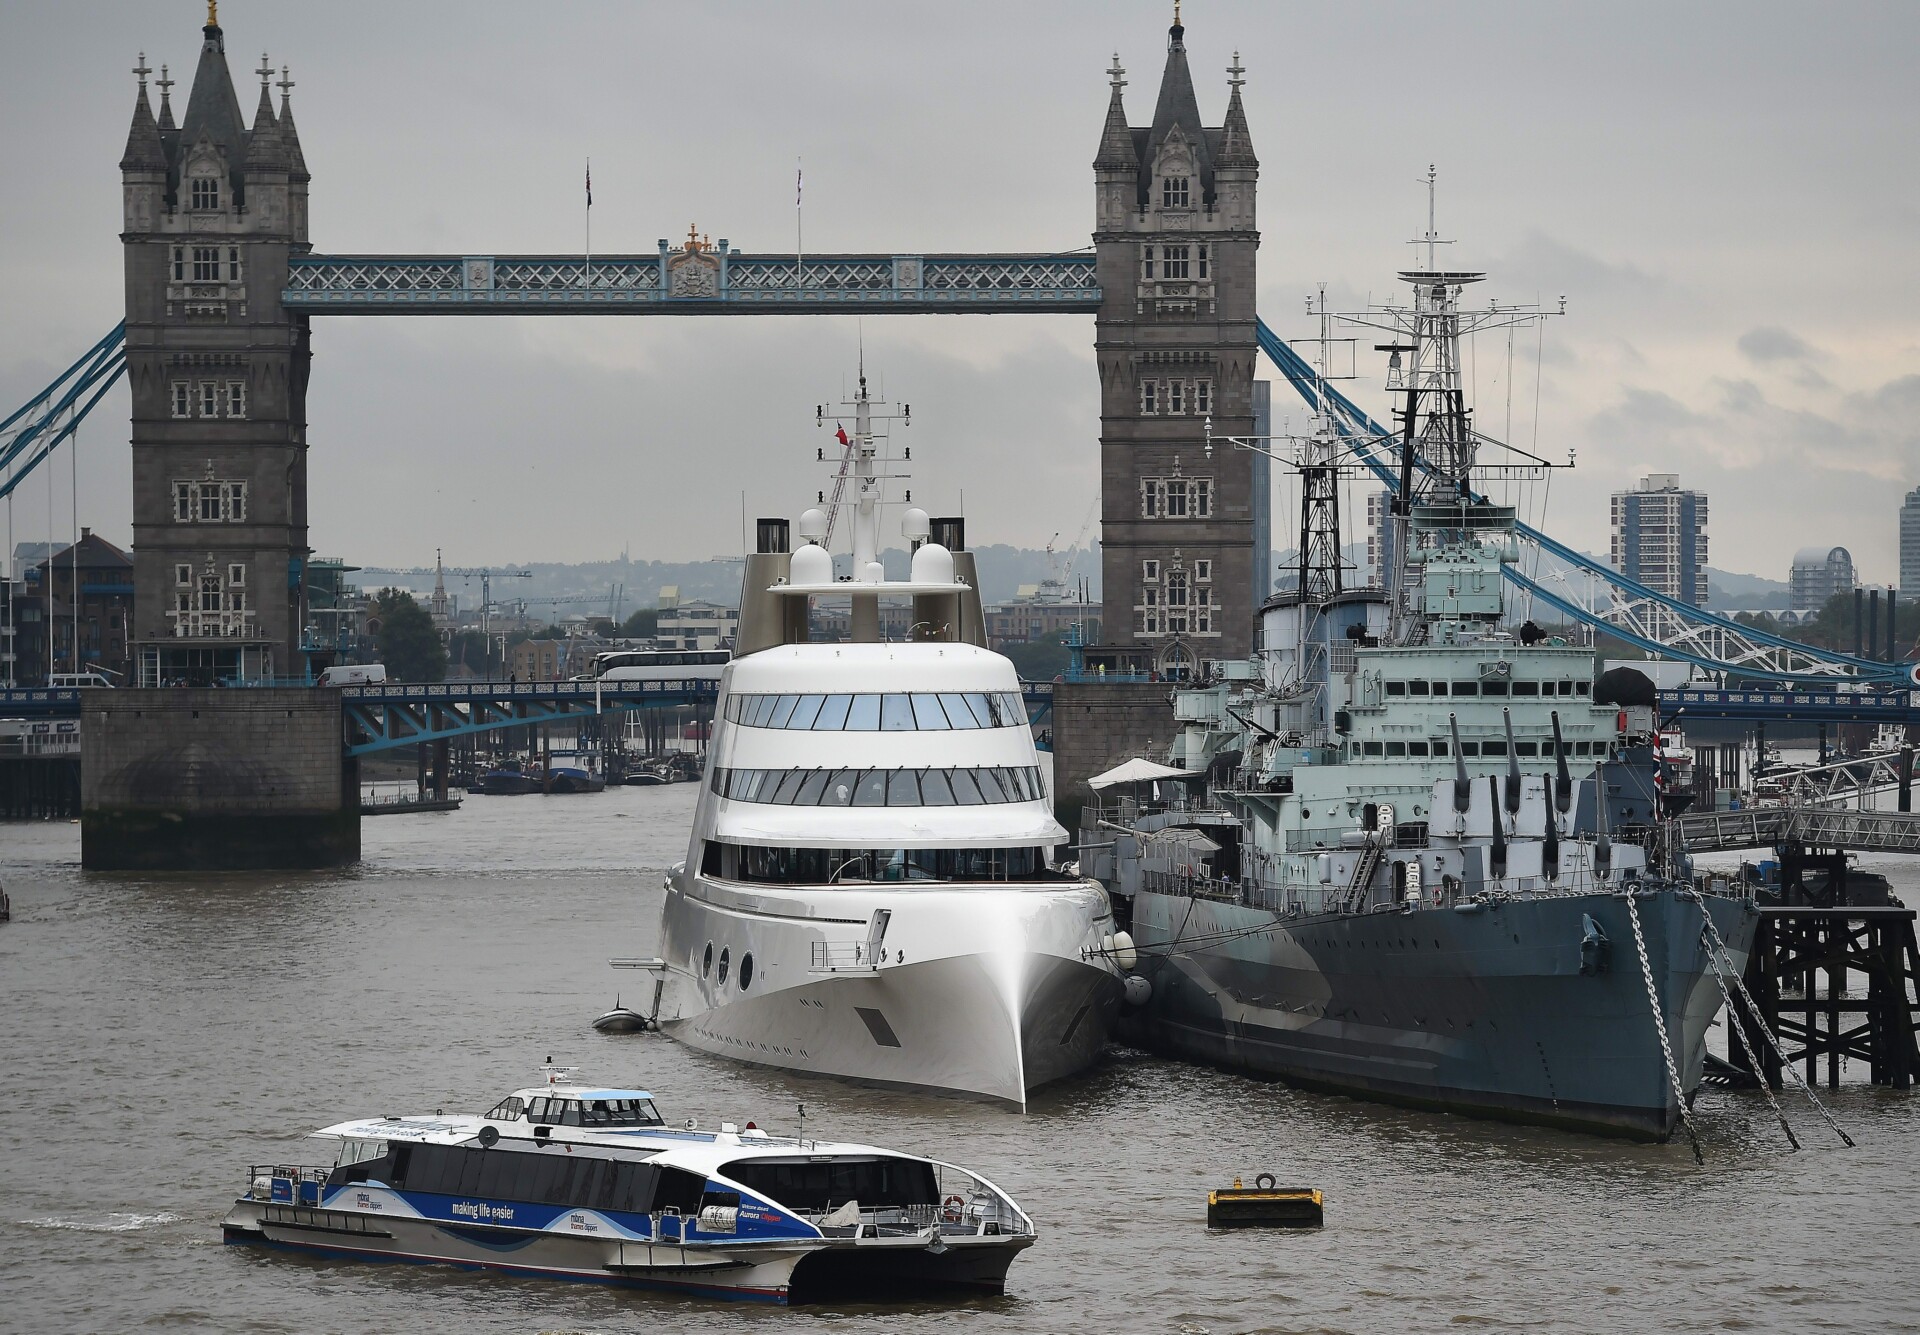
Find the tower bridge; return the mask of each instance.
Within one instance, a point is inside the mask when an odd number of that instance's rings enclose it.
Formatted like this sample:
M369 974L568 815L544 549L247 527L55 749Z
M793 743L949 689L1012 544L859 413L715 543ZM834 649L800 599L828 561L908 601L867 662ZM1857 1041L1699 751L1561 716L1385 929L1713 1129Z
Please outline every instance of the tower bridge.
M1384 434L1257 318L1257 160L1242 95L1246 72L1235 55L1218 124L1203 119L1179 21L1170 28L1151 120L1136 126L1125 108L1126 71L1115 57L1094 157L1091 245L1013 253L745 254L696 234L643 255L333 255L315 252L309 232L310 174L292 108L293 79L262 57L256 106L249 120L227 63L226 36L210 4L185 109L176 121L171 79L138 61L136 100L122 157L125 320L42 394L0 423L0 496L46 459L122 374L131 386L136 680L143 687L178 681L253 683L308 676L325 640L308 634L308 418L316 316L355 315L627 314L682 315L1092 313L1100 417L1104 644L1086 647L1085 662L1114 676L1185 673L1204 661L1250 655L1256 609L1271 590L1268 457L1255 451L1207 449L1211 436L1252 437L1266 384L1253 377L1262 352L1309 404L1327 410L1391 487L1394 471L1363 443ZM1531 529L1526 538L1589 586L1508 571L1554 609L1653 650L1762 679L1906 684L1913 667L1815 650L1672 601ZM477 701L466 712L441 710L428 730L484 725L489 707Z

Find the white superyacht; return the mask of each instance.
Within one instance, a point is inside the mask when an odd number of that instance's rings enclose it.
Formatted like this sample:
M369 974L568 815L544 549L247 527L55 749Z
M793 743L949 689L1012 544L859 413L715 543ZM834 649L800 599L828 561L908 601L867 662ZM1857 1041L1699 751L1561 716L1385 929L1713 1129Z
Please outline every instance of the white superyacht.
M949 520L935 543L924 511L906 508L901 532L914 544L909 579L888 581L879 558L879 516L891 461L881 458L863 376L832 504L851 520L852 576L837 580L826 544L833 526L826 511L811 509L799 521L803 545L788 554L784 521L761 521L759 551L747 560L736 654L722 679L704 786L685 862L669 876L661 929L653 1017L665 1033L697 1049L755 1064L1026 1106L1029 1090L1087 1067L1101 1051L1120 1001L1129 940L1116 936L1107 895L1098 882L1053 868L1049 852L1069 837L1055 820L1013 663L987 649L973 565ZM815 603L826 621L835 603L846 605L847 642L813 642L810 627ZM900 641L882 638L882 602L911 602L911 626Z

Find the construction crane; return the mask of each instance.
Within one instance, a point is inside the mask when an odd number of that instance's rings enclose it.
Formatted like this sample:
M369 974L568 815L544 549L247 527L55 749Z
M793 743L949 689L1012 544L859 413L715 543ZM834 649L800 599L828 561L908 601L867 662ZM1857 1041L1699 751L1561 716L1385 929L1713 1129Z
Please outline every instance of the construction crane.
M1050 570L1053 574L1052 582L1058 587L1062 598L1067 597L1067 589L1079 551L1086 539L1097 514L1100 500L1099 494L1095 493L1073 542L1065 549L1068 554L1063 566L1055 566L1061 532L1056 532L1045 548Z

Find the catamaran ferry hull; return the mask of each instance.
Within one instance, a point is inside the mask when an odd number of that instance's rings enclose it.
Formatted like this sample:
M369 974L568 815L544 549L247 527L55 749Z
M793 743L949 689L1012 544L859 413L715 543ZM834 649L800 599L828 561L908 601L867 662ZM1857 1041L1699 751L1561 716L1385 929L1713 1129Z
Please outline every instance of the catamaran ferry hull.
M1513 899L1480 905L1316 918L1293 917L1243 905L1144 891L1135 896L1133 928L1153 991L1148 1003L1119 1021L1120 1037L1153 1051L1314 1088L1419 1107L1648 1140L1667 1140L1679 1124L1679 1104L1669 1078L1624 898L1616 893ZM1701 1076L1707 1030L1722 1003L1702 939L1701 907L1690 894L1666 886L1635 898L1681 1086L1691 1095ZM1744 968L1759 917L1749 902L1709 897L1705 902L1738 970Z
M968 1238L933 1250L920 1239L868 1238L732 1247L630 1239L606 1235L463 1225L395 1212L393 1192L358 1193L390 1198L378 1214L238 1199L223 1222L224 1241L337 1259L437 1264L523 1276L676 1291L721 1299L786 1304L821 1301L851 1296L866 1298L941 1292L1003 1293L1008 1269L1033 1237Z

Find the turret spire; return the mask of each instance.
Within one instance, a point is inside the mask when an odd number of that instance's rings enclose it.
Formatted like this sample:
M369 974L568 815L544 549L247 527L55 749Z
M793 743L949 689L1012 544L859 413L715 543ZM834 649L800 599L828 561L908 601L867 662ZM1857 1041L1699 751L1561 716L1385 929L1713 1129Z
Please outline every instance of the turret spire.
M1138 160L1131 131L1128 125L1122 101L1122 89L1127 85L1117 51L1108 71L1112 92L1100 144L1094 164L1094 169L1138 169Z
M278 128L286 150L289 170L293 178L298 181L307 181L310 177L293 120L290 104L290 90L296 83L289 78L287 66L283 65L281 69L281 78L275 85L281 89L281 102L278 117Z
M1257 167L1258 163L1251 147L1250 132L1241 99L1245 70L1236 51L1232 63L1227 69L1229 76L1230 100L1222 128L1220 151L1216 159L1216 166Z
M1167 59L1151 129L1142 160L1143 170L1151 171L1169 135L1177 127L1189 148L1201 193L1210 202L1213 188L1212 165L1207 134L1200 115L1184 44L1184 29L1176 8L1175 22L1169 30Z
M147 89L147 75L152 72L142 52L133 70L139 81L135 107L125 151L120 164L122 171L149 170L165 171L166 158L159 130L150 107Z
M163 63L161 70L161 76L155 83L160 90L161 100L158 125L162 132L177 130L170 104L170 90L175 82L169 76L168 66Z

